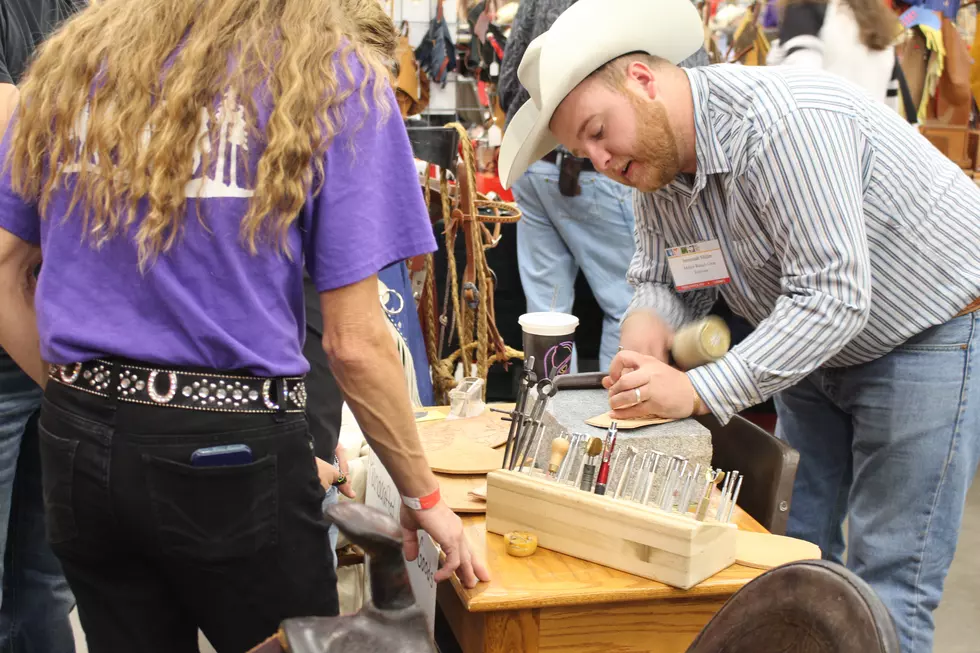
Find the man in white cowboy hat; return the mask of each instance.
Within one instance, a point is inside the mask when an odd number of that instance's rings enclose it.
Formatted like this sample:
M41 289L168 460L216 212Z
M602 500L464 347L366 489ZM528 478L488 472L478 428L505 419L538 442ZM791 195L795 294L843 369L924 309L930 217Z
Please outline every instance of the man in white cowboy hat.
M636 292L622 327L622 346L605 381L616 418L653 414L679 418L710 412L724 423L740 410L775 396L780 434L802 453L788 533L818 543L827 559L840 560L844 550L841 522L849 517L848 565L872 585L891 610L905 653L931 652L935 610L955 548L966 495L980 452L980 189L900 117L843 80L818 72L723 65L682 71L674 65L702 45L704 28L689 0L579 0L527 49L518 74L532 98L511 121L500 152L501 177L506 186L557 144L591 160L598 171L635 188L636 253L627 275ZM756 326L754 332L720 361L683 373L664 363L673 329L706 313L720 292L731 308Z
M634 214L630 189L597 173L588 158L578 158L559 148L534 161L513 185L514 199L524 215L517 225L517 251L519 272L529 312L553 310L571 313L575 299L575 279L581 269L603 313L602 334L598 353L600 369L608 369L620 342L620 324L632 297L632 288L626 280L626 272L634 251ZM531 41L546 31L577 0L522 0L514 20L501 65L498 92L509 121L530 97L518 78L518 67ZM709 64L706 52L701 48L681 64L685 67Z

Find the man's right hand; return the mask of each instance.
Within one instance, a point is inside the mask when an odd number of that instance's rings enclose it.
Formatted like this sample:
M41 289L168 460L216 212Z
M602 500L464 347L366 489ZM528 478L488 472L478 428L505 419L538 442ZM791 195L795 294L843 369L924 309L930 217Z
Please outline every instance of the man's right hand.
M419 551L417 531L421 529L427 532L440 547L445 555L445 562L435 575L435 582L442 582L455 573L466 588L474 588L479 581L489 582L490 575L482 561L475 557L465 536L461 520L441 499L438 504L425 510L413 510L403 504L401 508L401 524L403 531L403 542L405 557L410 562L417 558Z
M654 313L642 310L638 310L631 313L624 321L621 328L621 345L623 349L646 355L653 356L665 363L669 361L669 353L673 338L673 331L661 318Z

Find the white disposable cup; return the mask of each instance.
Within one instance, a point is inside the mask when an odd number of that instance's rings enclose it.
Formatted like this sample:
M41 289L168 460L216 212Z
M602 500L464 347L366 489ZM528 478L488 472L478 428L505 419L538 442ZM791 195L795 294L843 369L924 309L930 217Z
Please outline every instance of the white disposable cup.
M549 378L568 373L570 369L574 344L574 334L580 320L572 314L556 312L536 312L520 315L519 322L522 328L525 358L535 356L533 369L539 379Z

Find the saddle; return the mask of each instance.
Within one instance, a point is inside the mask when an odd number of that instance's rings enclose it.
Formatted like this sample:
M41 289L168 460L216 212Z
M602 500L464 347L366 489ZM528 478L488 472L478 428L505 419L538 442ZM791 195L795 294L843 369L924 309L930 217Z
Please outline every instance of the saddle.
M747 584L723 606L688 649L686 653L759 653L773 651L784 653L901 653L894 625L885 606L869 586L842 566L824 561L807 561L788 564L771 570Z

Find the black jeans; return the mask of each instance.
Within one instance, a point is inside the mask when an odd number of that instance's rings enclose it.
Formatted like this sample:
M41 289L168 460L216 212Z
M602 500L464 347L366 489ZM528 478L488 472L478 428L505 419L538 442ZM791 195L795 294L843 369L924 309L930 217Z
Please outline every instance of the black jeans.
M336 581L321 504L324 493L316 473L310 436L304 415L214 413L118 402L71 389L52 381L47 387L40 422L40 440L49 538L78 602L79 614L92 653L179 653L198 650L196 631L200 628L219 652L242 653L274 633L283 619L298 616L335 616L338 612ZM224 444L246 444L254 451L252 464L224 467L191 467L190 456L196 449Z

